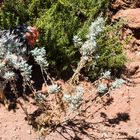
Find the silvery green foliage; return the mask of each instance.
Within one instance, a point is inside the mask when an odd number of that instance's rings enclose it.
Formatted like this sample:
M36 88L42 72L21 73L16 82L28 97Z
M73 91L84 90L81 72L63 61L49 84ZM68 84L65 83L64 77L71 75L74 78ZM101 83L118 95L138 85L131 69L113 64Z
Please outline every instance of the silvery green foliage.
M19 70L25 81L29 81L31 77L32 67L33 66L28 65L26 60L25 60L20 56L18 56L14 54L7 54L5 58L7 65L12 67L18 70Z
M12 78L15 78L15 73L11 71L7 71L4 75L3 78L9 81L14 79Z
M87 39L83 44L80 50L80 52L82 55L83 56L92 56L95 52L97 48L96 38L99 33L103 30L105 22L103 18L102 17L98 17L95 21L91 23L91 25L89 29L89 32L87 36Z
M10 52L12 54L16 53L14 54L19 55L23 57L27 57L28 53L27 48L28 50L28 46L26 40L25 34L27 31L28 26L24 25L20 25L22 26L18 26L12 29L12 28L8 30L1 30L0 33L0 57L3 58L4 58L7 53Z
M0 77L3 77L6 71L6 69L5 62L4 64L1 60L0 65Z
M101 84L98 85L97 92L101 94L106 94L104 93L108 92L109 89L108 88L106 84L99 83Z
M40 92L36 92L35 95L35 100L39 102L41 101L45 101L46 99L46 95L45 95Z
M112 86L111 86L113 89L118 88L124 84L125 83L125 79L124 81L121 77L120 79L116 79L114 80L116 81L112 82Z
M1 41L0 44L0 59L3 59L6 52L6 49L3 45Z
M108 71L102 73L102 78L109 79L110 79L111 75L111 73L108 69Z
M97 46L96 41L87 40L82 46L80 50L80 52L82 55L83 56L92 56L92 55L95 51Z
M71 102L72 98L72 96L67 93L65 93L63 97L63 100L69 103Z
M2 68L1 66L2 71L5 71L3 75L5 75L4 78L7 78L7 74L10 74L13 69L17 69L20 70L23 76L30 77L31 71L31 66L29 66L26 62L27 54L29 57L28 45L26 41L26 32L28 32L28 26L26 25L20 25L22 26L18 26L12 29L6 30L1 30L0 33L0 61L6 63L6 65Z
M75 46L81 46L83 44L81 40L78 36L74 36L73 38L73 42Z
M0 62L0 69L2 69L5 65L5 64Z
M28 65L26 60L24 60L22 56L18 56L17 54L9 52L8 50L7 52L4 57L5 58L1 58L0 61L1 59L0 73L0 77L4 79L6 83L9 81L15 81L17 77L16 78L16 73L13 71L14 69L19 70L23 78L23 86L25 91L26 84L27 86L29 81L30 83L31 78L32 66ZM12 84L11 87L11 89L14 91L16 91L15 86L14 88Z
M24 61L21 61L20 65L21 64L19 68L20 71L22 76L24 76L22 77L26 79L26 81L30 81L32 69L32 66L29 65L25 62L27 61L22 60Z
M7 65L16 69L19 69L20 62L22 58L21 57L16 55L17 54L11 54L10 52L6 52L8 53L6 54L4 59L5 59Z
M89 32L87 36L87 38L91 40L95 40L97 36L100 32L102 32L103 29L105 25L105 20L100 16L98 17L97 18L94 22L91 23L90 29L89 27Z
M51 94L59 93L61 91L61 87L57 84L53 84L53 85L48 86L48 93Z
M11 69L9 66L7 63L7 62L6 58L1 58L0 61L1 65L0 63L0 77L4 79L6 80L4 81L8 81L7 82L12 80L15 76L15 75L12 70L13 66Z
M82 87L78 86L77 86L75 90L75 92L73 96L72 96L68 94L64 94L63 99L65 102L69 103L69 105L70 109L69 107L70 112L72 112L76 110L76 108L77 110L80 105L81 105L82 101L82 98L84 93L84 89Z
M47 61L46 57L46 53L45 48L35 48L35 49L31 51L32 56L33 56L35 61L41 66L41 68L45 69L48 68L49 63Z

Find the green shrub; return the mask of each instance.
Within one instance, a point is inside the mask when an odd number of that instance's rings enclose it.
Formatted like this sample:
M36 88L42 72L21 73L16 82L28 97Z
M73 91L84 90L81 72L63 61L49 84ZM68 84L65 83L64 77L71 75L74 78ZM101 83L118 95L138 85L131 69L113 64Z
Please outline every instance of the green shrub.
M32 1L26 0L4 0L3 5L0 12L0 28L8 28L17 24L28 23L32 25L36 25L40 30L40 34L41 34L38 46L42 46L46 47L48 57L49 61L52 66L52 68L56 67L56 71L60 74L63 72L68 70L70 65L75 67L80 58L79 48L73 45L73 36L76 35L83 39L87 33L89 25L90 25L92 20L102 11L105 11L107 8L110 0L101 0L103 1L97 0L30 0Z
M75 69L79 61L81 56L79 50L81 46L74 46L73 38L76 34L84 42L88 33L89 27L94 20L101 12L104 13L109 5L110 0L101 0L103 1L97 0L30 0L32 1L26 0L4 0L1 7L0 16L0 26L2 29L6 29L12 26L18 25L19 24L26 23L37 26L40 31L40 37L37 46L42 46L46 48L48 60L50 64L51 73L53 71L58 75L62 75L64 71L65 73L72 69ZM97 43L99 47L97 54L98 58L92 62L97 64L89 64L85 71L90 77L97 75L101 72L101 69L108 68L120 67L125 63L125 58L123 52L122 44L120 43L119 36L117 29L118 29L118 25L112 26L108 26L104 31L99 37ZM111 37L108 35L110 33Z
M89 63L85 69L85 71L90 78L92 79L96 78L106 69L119 69L123 67L126 61L125 53L124 53L123 49L123 45L121 42L120 38L121 32L120 32L123 27L123 23L119 22L113 25L107 25L102 33L98 36L97 41L98 48L96 52L96 57L93 61Z
M121 34L120 33L121 27L123 26L122 23L119 22L114 25L112 26L107 26L103 33L100 36L97 42L98 42L99 48L97 54L98 52L99 57L97 61L97 65L103 67L113 68L114 67L122 67L124 64L126 59L125 58L123 51L123 45L120 40L120 38L119 40Z

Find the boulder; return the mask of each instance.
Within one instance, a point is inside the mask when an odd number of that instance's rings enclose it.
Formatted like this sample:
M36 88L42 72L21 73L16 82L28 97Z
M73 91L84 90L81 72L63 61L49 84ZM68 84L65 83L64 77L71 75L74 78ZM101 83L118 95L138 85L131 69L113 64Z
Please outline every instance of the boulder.
M140 8L135 8L137 9L131 9L121 10L115 14L112 18L112 21L118 20L121 19L122 19L127 22L125 23L131 28L136 29L140 29Z
M122 9L135 8L140 8L140 0L114 0L112 4L112 8L118 10L118 9Z

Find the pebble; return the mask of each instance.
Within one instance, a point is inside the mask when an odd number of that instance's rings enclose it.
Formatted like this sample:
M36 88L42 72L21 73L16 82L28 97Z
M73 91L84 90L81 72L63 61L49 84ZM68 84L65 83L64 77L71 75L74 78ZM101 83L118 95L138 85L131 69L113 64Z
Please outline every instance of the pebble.
M7 124L5 124L4 127L7 127Z
M31 134L31 130L30 129L26 131L28 132L26 133Z
M15 119L15 122L18 122L18 119Z

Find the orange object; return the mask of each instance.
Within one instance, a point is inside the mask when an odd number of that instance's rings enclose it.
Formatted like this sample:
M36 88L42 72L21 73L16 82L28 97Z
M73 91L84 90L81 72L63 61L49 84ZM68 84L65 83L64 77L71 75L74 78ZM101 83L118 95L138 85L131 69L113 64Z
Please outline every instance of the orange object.
M30 46L33 48L36 42L39 35L39 33L36 27L34 27L28 26L28 30L30 31L25 34L26 36L26 38Z

